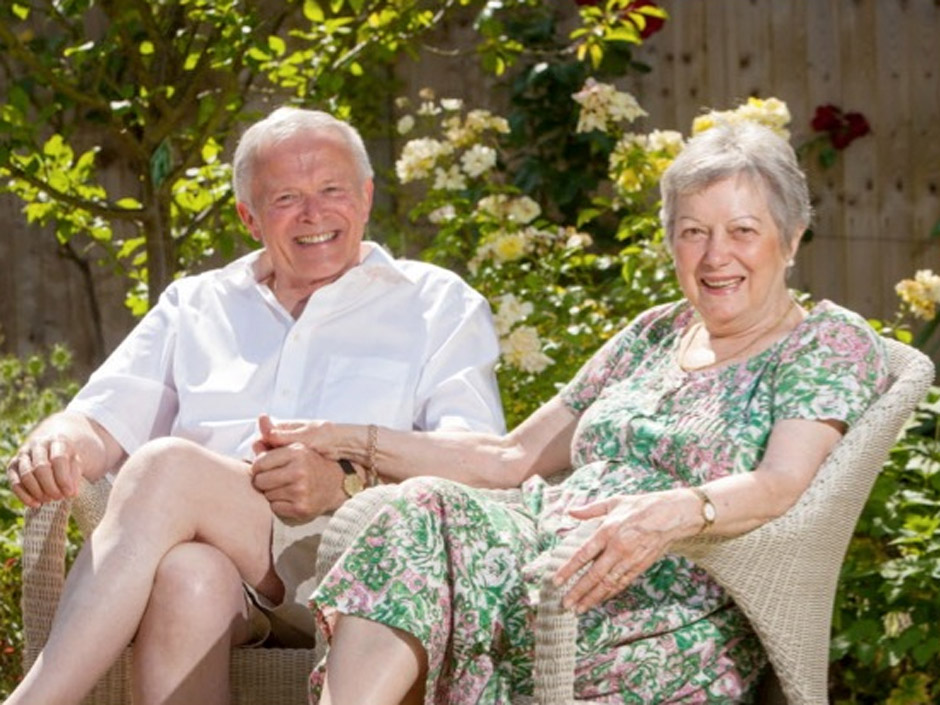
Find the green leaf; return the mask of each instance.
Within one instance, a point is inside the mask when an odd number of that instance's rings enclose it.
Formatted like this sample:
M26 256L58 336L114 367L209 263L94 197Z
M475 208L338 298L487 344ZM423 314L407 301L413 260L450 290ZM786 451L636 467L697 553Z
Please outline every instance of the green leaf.
M605 39L609 41L622 41L632 43L641 43L640 34L633 25L629 25L607 30L605 33Z
M831 147L825 147L820 150L819 157L819 161L822 167L829 168L836 162L837 157L837 153L835 149Z
M316 0L305 0L303 8L303 12L305 17L312 22L316 23L323 22L325 18L322 8Z
M19 20L25 20L29 17L30 11L30 7L17 3L13 3L12 10Z
M155 47L153 43L148 40L142 41L139 47L139 51L141 55L147 56L151 55L155 53Z
M895 338L901 342L909 344L913 341L913 335L911 331L902 329L896 329L894 333Z
M163 140L151 156L150 163L150 174L151 180L155 187L159 187L165 180L171 169L172 163L169 145L167 140Z
M281 38L274 35L268 36L268 46L276 56L283 56L286 51L286 42Z
M126 258L145 245L145 240L142 236L137 238L130 238L124 241L117 253L117 258L122 259Z

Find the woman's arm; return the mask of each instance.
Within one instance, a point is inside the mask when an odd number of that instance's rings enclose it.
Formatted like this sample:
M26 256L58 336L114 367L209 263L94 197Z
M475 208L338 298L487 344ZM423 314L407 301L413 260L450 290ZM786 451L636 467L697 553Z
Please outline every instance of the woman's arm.
M764 455L754 472L728 476L701 486L717 510L714 524L708 529L709 533L725 536L740 535L784 514L799 498L811 482L817 471L845 431L845 425L841 422L789 419L778 421L773 428ZM701 500L696 496L692 506L701 515Z
M590 566L565 597L565 606L580 611L587 610L616 594L659 559L674 541L699 534L705 527L702 499L687 487L645 494L613 497L570 511L573 517L584 520L603 517L601 525L555 576L556 583L563 584L585 566ZM714 523L707 529L710 534L733 536L747 532L785 513L807 488L821 465L845 431L841 422L791 419L779 421L774 425L764 456L753 472L724 477L700 486L716 509Z
M301 442L332 459L346 458L365 467L372 463L383 480L400 481L415 476L434 475L481 487L514 487L534 474L549 475L568 468L570 464L570 445L577 418L558 398L554 398L536 411L513 431L503 436L470 432L406 432L377 427L372 444L368 426L324 422L284 423L262 431L259 449ZM264 430L267 422L263 421L258 424Z

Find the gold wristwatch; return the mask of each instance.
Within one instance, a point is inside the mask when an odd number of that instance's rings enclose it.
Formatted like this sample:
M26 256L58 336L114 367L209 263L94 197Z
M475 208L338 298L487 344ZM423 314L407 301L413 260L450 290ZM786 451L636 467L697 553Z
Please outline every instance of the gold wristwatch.
M344 474L342 485L344 493L350 498L361 492L365 487L363 482L353 465L348 459L339 459L338 462Z
M717 512L715 506L706 492L701 487L693 486L689 489L702 501L701 511L704 524L701 531L705 531L713 525L717 516Z

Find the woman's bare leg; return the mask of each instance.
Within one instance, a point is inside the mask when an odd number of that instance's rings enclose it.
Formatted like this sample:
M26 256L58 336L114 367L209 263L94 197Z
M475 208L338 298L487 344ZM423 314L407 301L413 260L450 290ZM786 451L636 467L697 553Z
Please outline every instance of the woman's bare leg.
M191 541L205 542L227 555L243 579L274 599L280 599L283 589L273 569L270 555L271 513L265 497L252 488L247 465L218 455L189 442L172 438L150 442L129 458L118 475L102 522L82 549L69 575L46 647L18 687L7 700L5 705L52 705L78 703L133 638L148 603L158 565L172 547Z
M326 675L320 705L360 705L365 702L374 705L408 705L422 703L427 659L424 649L414 636L373 621L353 616L343 616L337 621L326 663Z
M134 705L225 705L230 702L229 667L231 646L246 642L249 636L247 599L238 570L225 554L208 544L189 542L174 547L164 557L158 566L149 601L134 641L132 673L133 701Z

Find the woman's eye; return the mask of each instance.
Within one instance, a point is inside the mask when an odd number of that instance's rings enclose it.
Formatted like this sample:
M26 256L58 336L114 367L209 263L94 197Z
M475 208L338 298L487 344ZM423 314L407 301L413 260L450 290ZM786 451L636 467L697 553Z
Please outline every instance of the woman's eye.
M706 231L702 228L687 228L680 231L680 236L682 239L689 240L700 239L706 236Z

